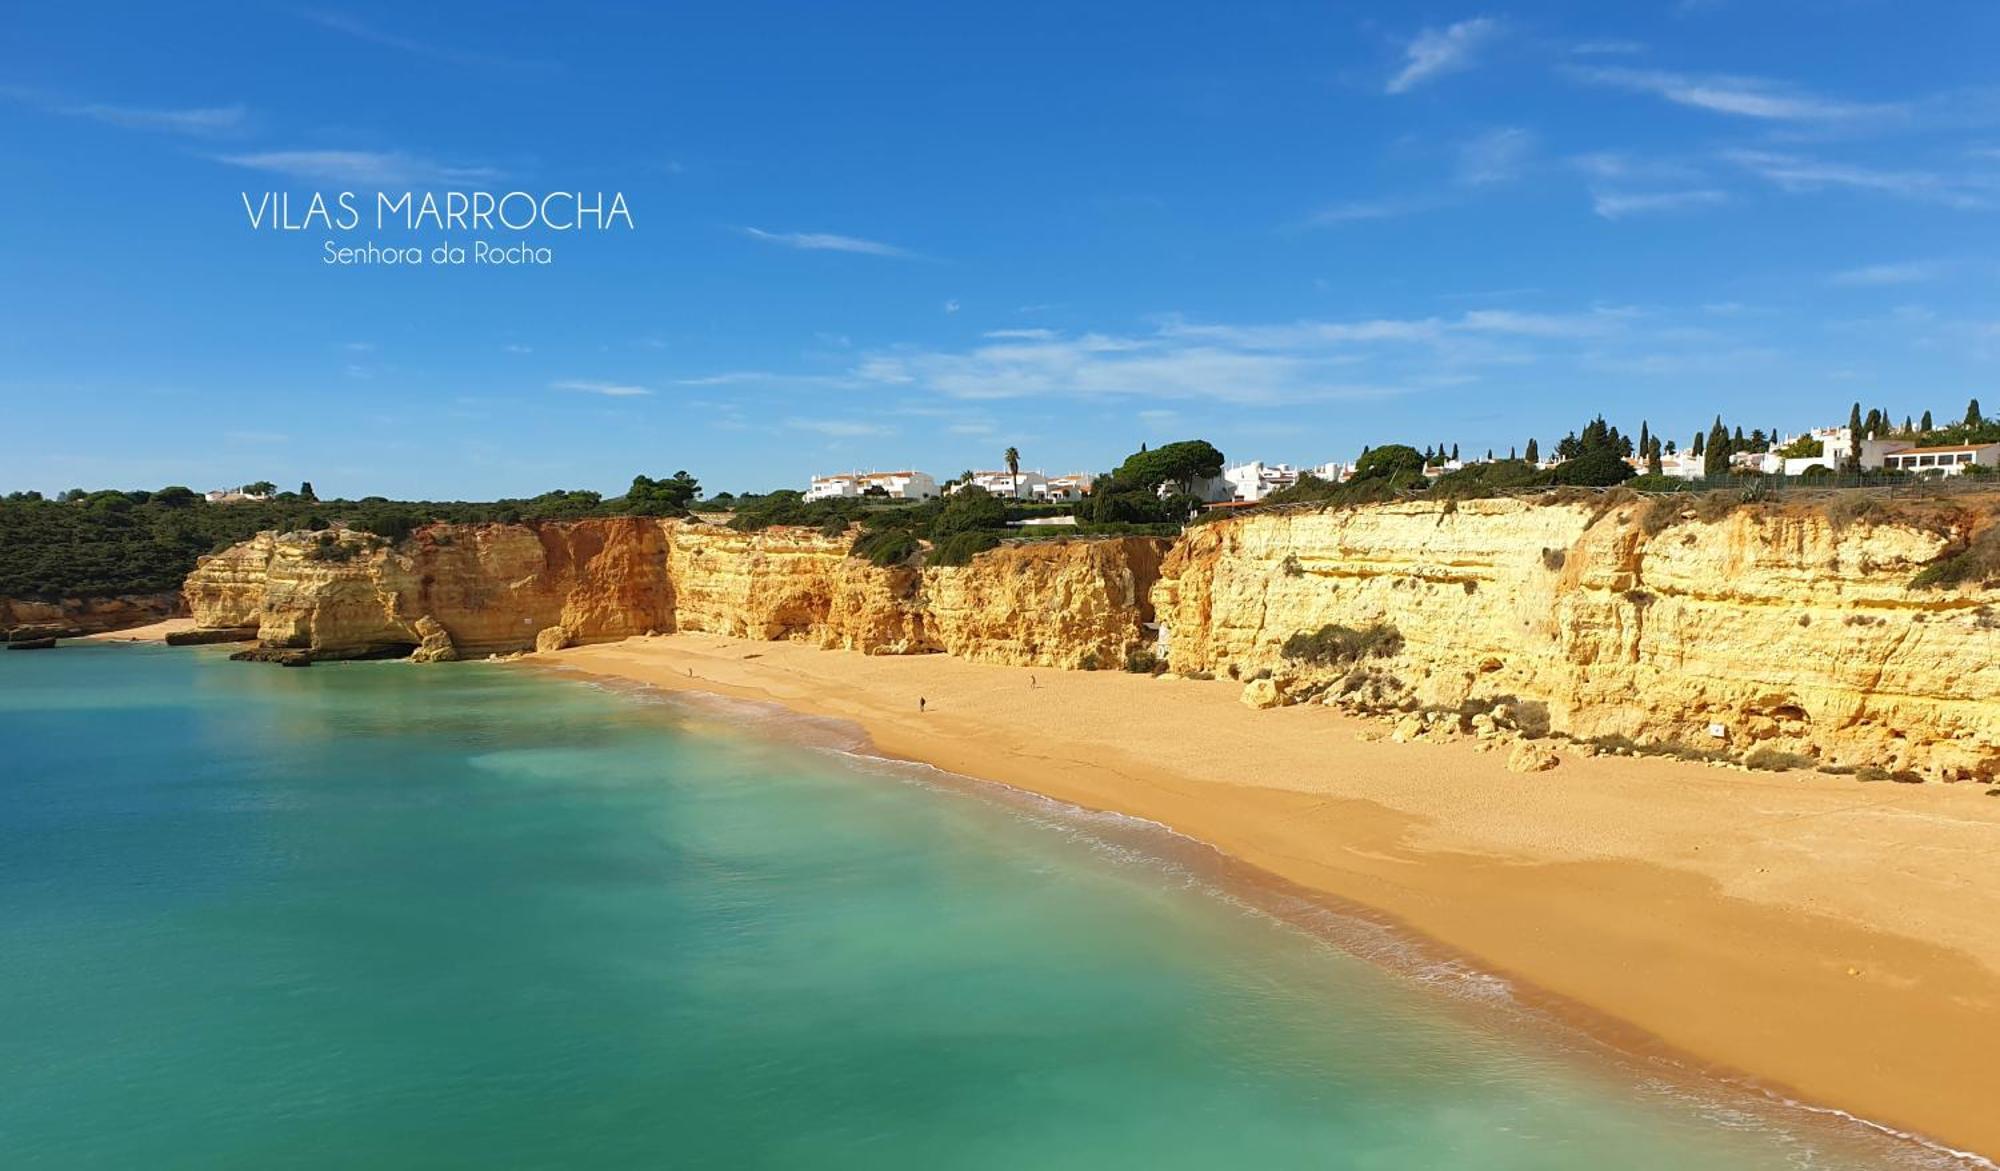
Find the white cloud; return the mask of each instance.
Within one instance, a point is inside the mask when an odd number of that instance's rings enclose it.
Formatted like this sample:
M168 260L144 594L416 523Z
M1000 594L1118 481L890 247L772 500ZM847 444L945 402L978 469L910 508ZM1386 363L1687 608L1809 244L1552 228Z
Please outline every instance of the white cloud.
M216 160L231 165L276 173L300 180L351 183L357 186L389 186L405 184L483 182L500 177L500 172L490 167L451 164L401 152L314 150L283 150L216 156Z
M30 105L49 113L92 120L128 129L165 132L198 137L223 137L241 132L248 128L249 112L244 105L172 108L131 106L111 103L67 101L33 88L14 86L0 86L0 97Z
M1506 182L1519 178L1534 151L1536 137L1530 132L1520 128L1500 128L1482 134L1461 144L1458 149L1456 177L1460 183L1477 186Z
M956 299L947 299L943 305L943 312L948 315L956 314L960 308L960 302Z
M338 12L308 9L296 13L300 18L326 29L412 55L462 66L520 69L545 69L554 67L546 63L517 60L501 56L430 44L373 26Z
M830 233L810 232L772 232L754 227L745 227L741 230L753 239L802 250L843 252L892 257L913 257L913 253L894 245L866 239Z
M502 346L502 350L507 353L519 355L525 355L533 352L533 347L516 343L509 343Z
M1682 211L1720 205L1729 201L1726 193L1711 187L1679 190L1643 192L1592 191L1593 212L1602 218L1614 220L1637 215Z
M550 389L600 395L610 397L634 397L651 395L654 391L642 386L590 380L569 379L549 383Z
M1352 201L1331 205L1311 215L1304 223L1309 227L1326 227L1358 222L1395 218L1429 209L1435 202L1430 200L1393 199Z
M1992 183L1976 179L1959 179L1924 171L1894 171L1764 151L1738 150L1725 152L1724 157L1788 192L1813 192L1834 188L1865 190L1962 209L1980 209L1992 206Z
M1766 79L1725 76L1695 76L1658 70L1639 70L1620 67L1568 68L1569 75L1587 83L1652 94L1677 104L1717 113L1762 120L1800 122L1829 122L1887 118L1907 111L1901 105L1856 103L1821 97Z
M1932 280L1942 275L1946 267L1941 261L1914 261L1899 263L1887 263L1863 266L1835 273L1828 280L1835 285L1853 287L1872 287L1906 285Z
M784 420L784 426L790 429L812 432L835 438L851 438L888 435L894 433L894 429L885 425L855 420L802 418L795 417Z
M1014 329L1001 329L986 331L982 336L989 339L1003 340L1007 339L1018 340L1049 340L1058 336L1056 331L1044 328L1018 328Z
M1403 67L1386 83L1385 93L1401 94L1440 76L1470 68L1477 51L1500 32L1499 21L1482 17L1457 22L1442 29L1425 29L1405 46Z

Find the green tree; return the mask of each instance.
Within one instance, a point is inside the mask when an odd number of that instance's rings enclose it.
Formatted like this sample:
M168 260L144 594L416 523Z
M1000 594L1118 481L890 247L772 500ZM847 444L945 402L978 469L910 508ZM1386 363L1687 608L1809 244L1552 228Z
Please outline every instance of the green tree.
M304 502L317 502L317 497L311 481L303 481L298 491L298 495Z
M643 475L635 475L625 499L625 510L634 515L659 516L685 516L690 505L699 495L699 482L685 470L679 470L672 477L656 480Z
M269 496L275 494L276 486L272 482L265 480L244 485L242 490L246 495L261 496Z
M1852 406L1848 423L1850 440L1858 445L1864 434L1864 421L1860 405L1857 401Z
M960 488L947 499L931 526L932 539L940 539L962 532L1005 529L1006 521L1006 504L978 485Z
M1928 409L1922 414L1919 426L1920 433L1930 433L1934 428L1932 413Z
M1019 499L1019 487L1018 474L1020 458L1017 448L1009 446L1003 454L1003 460L1012 480L1013 497Z
M1969 401L1965 417L1964 425L1969 428L1976 428L1981 426L1984 422L1979 402L1975 397Z
M1351 481L1360 481L1377 479L1394 480L1420 477L1426 464L1425 456L1408 445L1390 444L1369 450L1357 460Z
M1539 465L1540 459L1538 441L1532 437L1527 441L1523 458L1527 463Z
M1112 475L1122 486L1156 491L1163 484L1172 483L1184 494L1192 494L1196 480L1215 477L1221 473L1224 458L1220 450L1203 440L1173 442L1151 451L1140 451L1127 458Z
M1728 472L1731 447L1730 435L1718 414L1707 435L1703 451L1704 465L1704 476L1713 477L1724 476Z

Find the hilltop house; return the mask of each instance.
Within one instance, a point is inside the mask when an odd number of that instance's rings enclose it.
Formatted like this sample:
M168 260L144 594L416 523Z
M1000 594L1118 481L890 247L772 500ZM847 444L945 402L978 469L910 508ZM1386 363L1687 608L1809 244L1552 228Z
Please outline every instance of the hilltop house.
M2000 443L1919 447L1906 445L1885 456L1885 466L1890 469L1921 474L1959 475L1970 466L2000 467Z
M1053 502L1070 502L1079 501L1090 494L1094 486L1094 476L1088 473L1079 472L1066 475L1051 477L1046 481L1046 499Z
M812 477L804 498L808 500L835 498L849 498L878 494L869 490L875 487L890 499L923 500L937 497L939 493L935 479L929 474L912 470L881 472L854 472Z
M996 496L1014 498L1018 489L1018 497L1023 500L1048 498L1050 478L1040 471L1021 471L1015 474L1001 469L973 471L970 480L958 486L977 486Z

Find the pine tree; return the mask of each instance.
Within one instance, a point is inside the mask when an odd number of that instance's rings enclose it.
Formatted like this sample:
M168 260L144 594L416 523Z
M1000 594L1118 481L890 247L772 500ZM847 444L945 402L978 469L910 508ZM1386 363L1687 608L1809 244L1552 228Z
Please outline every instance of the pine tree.
M306 481L301 484L298 494L303 501L312 502L317 502L316 493L310 481Z

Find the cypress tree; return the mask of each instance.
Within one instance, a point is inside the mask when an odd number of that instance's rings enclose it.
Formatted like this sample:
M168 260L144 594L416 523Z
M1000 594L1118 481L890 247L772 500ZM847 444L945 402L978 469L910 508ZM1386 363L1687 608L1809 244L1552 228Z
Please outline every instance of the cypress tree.
M1983 416L1978 399L1974 398L1969 401L1964 424L1968 427L1980 427L1983 422Z
M1933 417L1930 411L1927 410L1922 414L1919 426L1922 432L1927 433L1934 429Z
M1730 434L1718 414L1708 434L1704 458L1704 475L1710 477L1727 475L1731 448Z
M1532 464L1539 464L1540 459L1537 439L1531 437L1526 444L1524 460Z
M1859 403L1857 402L1852 405L1848 424L1851 441L1858 444L1864 433L1862 412Z

